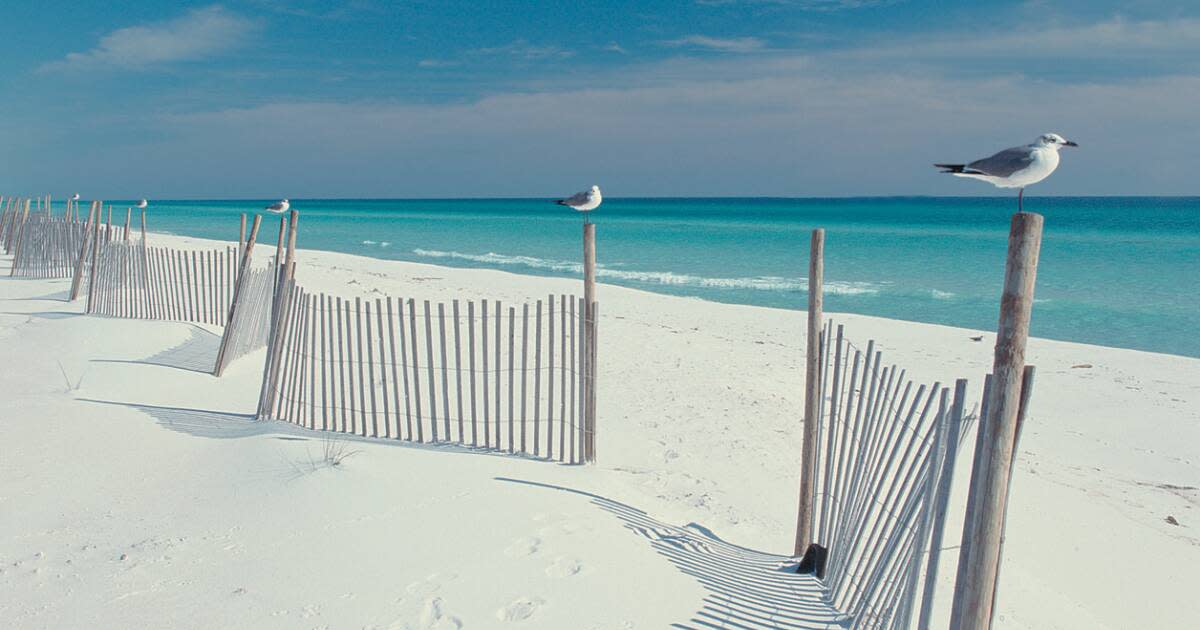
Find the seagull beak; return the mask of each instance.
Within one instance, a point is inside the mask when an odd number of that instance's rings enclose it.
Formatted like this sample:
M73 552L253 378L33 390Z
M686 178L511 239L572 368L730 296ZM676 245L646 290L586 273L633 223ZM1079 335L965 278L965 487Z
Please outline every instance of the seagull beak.
M1073 147L1077 147L1079 146L1076 142L1072 141L1066 141L1063 146Z

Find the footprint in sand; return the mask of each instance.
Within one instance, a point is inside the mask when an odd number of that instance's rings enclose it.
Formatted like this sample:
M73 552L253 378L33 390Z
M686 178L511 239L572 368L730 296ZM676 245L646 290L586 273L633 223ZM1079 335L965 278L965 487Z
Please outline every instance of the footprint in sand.
M541 539L534 537L523 537L516 540L507 547L504 552L508 557L523 557L532 555L539 550L541 543Z
M496 614L497 618L502 621L513 622L523 621L533 616L536 612L546 601L537 597L519 597L508 605L498 610Z
M578 559L565 556L558 556L545 570L546 575L553 578L564 578L576 575L582 570L582 565Z
M461 620L445 611L443 600L439 597L434 597L426 600L422 608L418 621L418 628L425 630L459 630L462 626Z

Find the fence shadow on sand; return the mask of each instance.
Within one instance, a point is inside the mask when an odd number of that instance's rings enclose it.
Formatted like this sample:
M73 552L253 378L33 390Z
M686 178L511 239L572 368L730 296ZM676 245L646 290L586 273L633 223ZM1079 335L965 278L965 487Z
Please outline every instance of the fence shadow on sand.
M681 527L656 520L637 508L588 492L544 483L501 477L496 477L500 481L572 493L589 498L594 505L618 518L628 530L648 541L655 551L667 559L681 572L694 578L709 592L699 610L686 622L674 623L671 627L683 630L734 628L745 630L848 628L845 616L827 604L825 587L813 576L795 574L795 563L789 557L756 551L735 545L721 539L709 529L694 523Z
M216 439L236 439L264 435L283 440L334 440L408 449L415 449L443 453L499 457L544 462L529 455L479 447L472 447L450 442L433 442L421 443L371 437L348 433L308 429L285 421L258 420L253 413L240 413L180 407L164 406L118 401L87 398L78 398L83 402L124 407L139 411L147 415L164 428L197 437Z
M94 362L151 365L204 373L212 373L221 338L221 336L198 327L192 327L188 338L172 347L140 360L95 359Z

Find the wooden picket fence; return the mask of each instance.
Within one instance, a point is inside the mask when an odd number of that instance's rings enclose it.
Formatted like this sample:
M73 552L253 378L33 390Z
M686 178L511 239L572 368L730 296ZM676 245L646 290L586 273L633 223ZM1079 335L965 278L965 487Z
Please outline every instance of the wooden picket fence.
M14 248L11 275L15 276L37 278L69 278L74 272L78 258L88 236L86 225L63 217L51 217L41 214L22 221Z
M87 313L119 317L181 321L220 326L225 326L237 270L237 250L233 247L200 251L146 246L138 242L108 241L101 239L95 257L88 288Z
M967 381L960 378L951 389L939 383L919 384L906 377L906 370L885 362L873 339L863 348L845 338L843 327L830 322L820 333L820 406L817 418L815 498L813 542L829 554L819 574L828 589L831 603L853 620L856 628L909 628L915 609L927 618L935 585L950 486L959 444L969 419L963 413Z
M498 300L436 302L398 298L346 298L308 291L291 281L281 299L276 330L267 360L259 416L287 421L313 429L424 443L451 443L572 463L594 461L595 305L585 318L582 298L562 295L519 305L506 305Z

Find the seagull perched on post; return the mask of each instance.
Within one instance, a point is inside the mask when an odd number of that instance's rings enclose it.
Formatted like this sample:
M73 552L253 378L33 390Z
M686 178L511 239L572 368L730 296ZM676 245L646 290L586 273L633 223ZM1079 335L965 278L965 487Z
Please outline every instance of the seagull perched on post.
M966 164L935 164L935 166L952 175L982 180L1001 188L1019 188L1018 202L1020 211L1023 211L1023 191L1026 186L1042 181L1056 170L1060 160L1059 151L1061 147L1078 147L1076 143L1068 140L1055 133L1046 133L1029 145L1006 149L989 157Z
M72 201L79 201L80 199L81 198L79 193L75 193L72 197Z
M555 203L573 208L577 211L584 213L585 223L588 219L588 213L601 205L602 201L602 197L600 189L597 185L593 185L589 190L577 193L567 198L555 200Z
M140 209L144 209L148 207L148 200L144 199L142 199L136 204L136 208Z
M278 214L281 214L289 210L290 204L288 199L283 199L278 202L265 207L265 210Z

